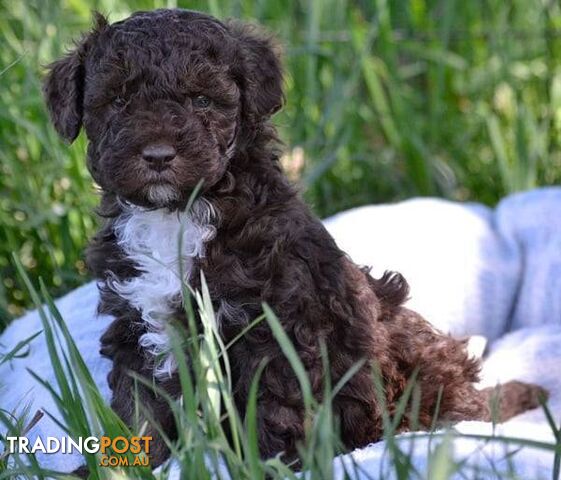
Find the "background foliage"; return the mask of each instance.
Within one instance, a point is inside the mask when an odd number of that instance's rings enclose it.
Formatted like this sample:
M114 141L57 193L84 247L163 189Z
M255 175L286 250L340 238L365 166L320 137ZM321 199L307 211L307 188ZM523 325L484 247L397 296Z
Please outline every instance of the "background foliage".
M306 196L321 216L360 204L395 200L416 195L436 195L459 200L477 200L493 206L503 194L540 185L560 183L561 174L561 7L556 0L241 0L171 1L157 0L0 0L0 320L6 322L30 304L27 292L16 277L12 251L20 260L34 281L41 275L53 296L60 294L87 279L82 257L85 243L95 227L96 192L84 165L85 142L82 136L71 148L61 143L48 123L39 88L44 65L61 54L81 32L89 27L91 9L98 9L117 21L135 10L179 6L207 11L219 17L232 16L259 21L278 36L285 48L287 106L275 119L288 149L283 161L290 177L302 181Z

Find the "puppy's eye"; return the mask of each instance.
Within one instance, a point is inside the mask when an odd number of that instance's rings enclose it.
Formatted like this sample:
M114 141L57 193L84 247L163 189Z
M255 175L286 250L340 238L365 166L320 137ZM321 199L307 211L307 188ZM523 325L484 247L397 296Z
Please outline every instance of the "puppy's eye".
M120 96L116 96L112 101L112 105L116 108L123 108L125 107L127 103L126 99Z
M192 101L193 108L202 109L210 107L211 101L207 96L202 95L197 95L199 96L194 97Z

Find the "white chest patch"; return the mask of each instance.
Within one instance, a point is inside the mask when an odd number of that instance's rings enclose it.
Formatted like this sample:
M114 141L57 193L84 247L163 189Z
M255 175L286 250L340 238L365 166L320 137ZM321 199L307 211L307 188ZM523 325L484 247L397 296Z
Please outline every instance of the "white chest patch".
M141 273L138 277L131 278L123 281L109 280L108 286L138 310L148 330L140 337L139 345L160 359L155 362L154 373L156 377L170 376L176 366L174 358L170 353L170 342L165 330L166 324L182 304L182 280L179 275L183 272L183 281L188 282L191 276L194 258L203 257L205 243L212 239L217 232L213 223L215 216L212 206L203 199L198 199L193 205L189 212L170 212L164 209L148 210L137 206L127 205L116 223L114 230L120 247Z

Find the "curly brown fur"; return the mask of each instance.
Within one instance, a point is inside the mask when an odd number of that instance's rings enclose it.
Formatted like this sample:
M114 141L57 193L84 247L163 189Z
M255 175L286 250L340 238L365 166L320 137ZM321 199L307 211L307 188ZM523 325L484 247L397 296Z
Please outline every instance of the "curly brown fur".
M204 273L214 303L221 316L221 333L226 343L260 313L263 301L272 307L297 350L309 376L314 395L322 400L324 381L320 344L327 345L333 385L357 362L367 361L336 396L333 404L345 446L353 449L382 438L382 412L371 376L374 363L382 374L388 410L394 412L411 376L415 373L420 392L418 428L430 428L440 398L439 419L443 422L471 419L490 420L490 390L475 390L480 364L466 353L465 343L438 332L417 314L401 306L407 295L408 285L399 274L387 274L379 280L370 277L367 269L356 266L337 246L318 219L310 212L279 167L277 135L268 118L283 105L281 63L272 41L255 28L236 22L223 23L203 14L179 9L137 13L127 20L110 25L99 15L94 30L80 41L74 51L51 66L45 85L46 100L54 125L64 138L73 141L83 124L88 140L88 167L103 191L100 212L106 223L92 241L88 253L88 265L101 284L100 311L116 318L102 338L102 352L114 360L109 382L113 392L112 406L128 424L136 423L130 370L153 380L175 397L180 393L176 374L155 380L150 356L138 343L148 329L140 311L110 285L141 276L142 270L123 250L115 233L128 205L139 205L147 209L181 212L198 181L203 180L202 196L215 212L213 237L204 244L204 254L194 258L189 281L197 289L200 270ZM297 456L296 444L304 438L304 409L297 379L267 325L261 322L233 345L230 354L235 398L242 417L253 375L262 360L268 358L259 386L259 447L264 458L284 451L286 460ZM498 417L504 419L538 405L539 387L517 383L503 385ZM140 399L172 438L175 427L168 405L148 388L139 386ZM159 464L168 453L159 439L152 461ZM154 165L146 152L173 152ZM175 317L184 320L180 299L174 299ZM412 420L406 414L400 429L412 428Z

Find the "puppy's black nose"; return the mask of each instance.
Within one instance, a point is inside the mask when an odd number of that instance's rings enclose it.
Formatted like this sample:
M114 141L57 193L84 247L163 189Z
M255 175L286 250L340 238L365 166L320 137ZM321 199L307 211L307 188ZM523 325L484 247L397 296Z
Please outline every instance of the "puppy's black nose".
M152 144L145 147L142 152L143 159L148 163L150 168L158 171L162 171L168 168L170 163L176 156L176 150L171 145L165 144Z

